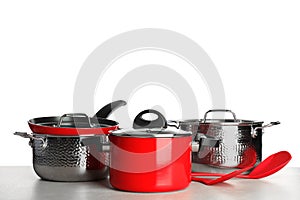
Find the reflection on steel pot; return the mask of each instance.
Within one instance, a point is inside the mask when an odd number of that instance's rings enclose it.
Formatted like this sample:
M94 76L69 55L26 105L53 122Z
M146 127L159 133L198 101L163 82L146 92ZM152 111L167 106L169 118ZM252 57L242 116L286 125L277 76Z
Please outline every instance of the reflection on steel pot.
M125 101L120 100L111 103L102 108L92 119L84 114L77 113L73 114L66 114L60 117L44 117L31 119L28 123L33 133L34 134L29 134L22 132L18 132L14 133L25 138L30 138L30 145L33 151L33 166L35 171L42 179L56 181L88 181L101 179L107 177L108 171L107 165L109 161L109 157L108 152L103 151L103 147L109 143L107 135L108 135L110 131L118 129L118 123L114 121L99 117L97 116L106 117L114 110L119 107L126 105Z
M202 146L198 153L193 153L193 162L195 163L206 164L218 167L235 167L241 163L244 158L243 153L246 149L252 148L256 151L257 155L257 161L260 162L262 158L262 131L264 128L279 124L281 122L272 122L266 125L263 125L264 121L259 121L243 120L237 119L235 114L229 110L218 109L216 110L210 110L205 113L204 119L200 121L199 130L199 134L195 137L195 141L199 139L199 135L203 134L207 136L207 137L211 137L219 140L219 145L216 147ZM232 113L233 119L207 119L207 114L212 112L227 112Z

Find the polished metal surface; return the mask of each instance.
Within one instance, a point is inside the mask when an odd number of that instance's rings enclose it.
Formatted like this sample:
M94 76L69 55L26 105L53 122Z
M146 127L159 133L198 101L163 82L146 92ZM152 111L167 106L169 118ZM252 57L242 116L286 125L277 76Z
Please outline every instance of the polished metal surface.
M176 127L183 130L193 130L193 141L199 141L200 147L198 152L192 152L192 163L205 164L217 167L236 167L245 159L247 159L243 154L246 149L253 148L257 154L257 163L261 162L262 148L262 131L264 128L279 124L279 122L273 122L264 126L262 121L243 120L237 119L235 113L230 110L220 109L214 109L206 112L202 120L169 121L168 125ZM214 112L220 112L229 113L232 115L232 119L207 119L207 115ZM200 145L205 144L207 145Z
M107 177L108 170L109 158L109 152L102 152L102 144L107 144L108 142L107 136L103 135L97 136L64 137L36 134L33 138L43 138L44 141L48 141L46 147L41 140L31 139L30 143L33 151L33 166L36 173L43 179L57 181L84 181L97 180Z
M272 176L262 179L257 180L239 179L232 179L220 184L209 186L196 182L192 182L189 187L183 190L173 192L157 193L136 193L120 191L111 188L108 178L100 181L92 182L53 182L40 180L32 171L31 167L0 167L0 199L7 200L73 200L77 199L84 200L121 200L165 200L169 199L174 200L219 200L231 200L235 199L242 200L280 200L284 199L291 200L300 200L300 192L299 188L300 182L300 168L285 168Z
M212 165L218 167L236 167L244 159L243 154L244 150L249 148L253 148L256 150L258 163L261 161L262 149L262 129L256 129L256 136L254 139L252 136L253 129L256 127L261 127L263 122L256 122L248 120L238 120L238 122L234 122L233 120L223 119L205 119L206 123L202 122L205 120L196 120L172 121L173 125L176 122L179 129L186 131L192 131L193 135L193 141L200 141L200 148L198 152L193 152L192 155L193 163L198 163ZM202 136L206 136L205 137L202 142Z
M56 126L58 127L62 127L61 126L63 122L64 118L69 117L73 118L74 121L75 117L79 117L84 118L87 120L87 124L90 128L94 126L91 122L91 119L84 113L67 113L69 114L65 114L61 116L59 121Z
M227 112L232 114L234 121L237 121L236 115L233 111L225 109L212 109L214 110L209 110L205 113L204 118L204 123L206 121L208 113L217 112L225 112L223 113Z
M239 165L244 159L247 159L243 154L246 149L251 148L255 149L258 155L257 157L259 162L261 159L261 147L256 148L253 141L251 134L252 126L226 126L211 124L201 124L201 133L208 136L219 140L219 145L216 147L202 146L198 153L193 153L193 162L196 163L206 164L218 167L235 167Z

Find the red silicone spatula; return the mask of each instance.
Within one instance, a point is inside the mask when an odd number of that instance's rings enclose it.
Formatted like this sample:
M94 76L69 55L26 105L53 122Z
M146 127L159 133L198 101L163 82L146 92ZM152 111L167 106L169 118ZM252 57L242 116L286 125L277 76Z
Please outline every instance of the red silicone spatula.
M288 164L292 157L290 153L286 151L281 151L274 154L273 154L268 157L254 168L250 173L246 175L242 174L238 174L236 177L240 178L253 179L257 179L266 177L275 173L281 169L286 165ZM216 173L202 172L197 172L194 174L197 174L200 176L224 176L225 174Z
M191 174L192 176L191 180L201 182L207 185L212 185L223 182L237 176L238 175L244 172L249 170L253 167L256 162L256 152L252 149L248 149L248 150L244 152L244 154L247 159L244 160L238 167L239 169L227 174L221 174L220 177L216 178L217 179L204 178L198 177L201 176L206 176L206 173L198 172L194 172ZM212 174L208 175L211 176ZM217 176L219 175L214 175Z

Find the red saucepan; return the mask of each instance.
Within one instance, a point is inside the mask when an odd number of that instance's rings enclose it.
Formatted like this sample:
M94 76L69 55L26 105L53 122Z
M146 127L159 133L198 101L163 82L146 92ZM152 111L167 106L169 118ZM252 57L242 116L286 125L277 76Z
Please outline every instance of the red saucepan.
M133 129L129 130L121 130L113 131L109 136L111 144L110 182L113 187L121 190L137 192L162 192L178 190L186 188L190 183L192 178L191 173L191 166L192 136L191 132L169 128L167 130L167 122L162 114L154 110L145 110L138 114L134 120ZM214 180L196 177L195 173L194 180L210 185L227 180L251 168L256 162L254 150L252 156L253 159L243 163L242 169L232 172ZM142 117L148 113L156 114L157 119L150 121Z

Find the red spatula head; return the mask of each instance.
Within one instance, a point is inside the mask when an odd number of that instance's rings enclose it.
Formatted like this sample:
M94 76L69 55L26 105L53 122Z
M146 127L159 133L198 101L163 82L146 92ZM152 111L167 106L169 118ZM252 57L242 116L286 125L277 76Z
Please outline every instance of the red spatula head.
M237 167L241 168L230 173L221 175L221 176L215 179L204 178L200 178L199 176L203 176L203 173L198 173L196 172L192 173L192 175L191 180L201 182L207 185L212 185L223 182L230 179L235 177L244 172L247 171L253 167L256 162L256 154L255 150L251 149L249 149L244 152L244 156L246 159L245 158L239 166Z
M290 161L292 157L290 153L286 151L281 151L274 154L273 154L260 163L248 176L251 178L255 179L265 177L270 175L273 174L281 169Z

